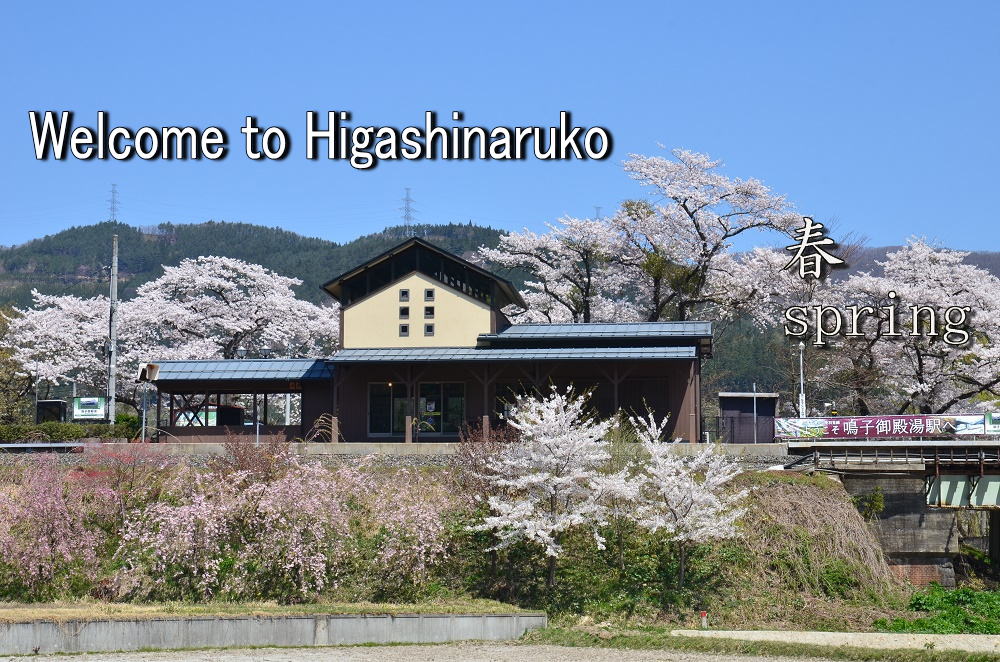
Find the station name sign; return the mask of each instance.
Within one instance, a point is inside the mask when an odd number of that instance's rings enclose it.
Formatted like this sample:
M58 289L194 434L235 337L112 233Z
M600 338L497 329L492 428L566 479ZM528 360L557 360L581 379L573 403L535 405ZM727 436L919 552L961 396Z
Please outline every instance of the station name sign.
M783 439L865 439L960 436L1000 434L1000 414L960 414L956 415L902 415L841 417L775 418L775 437Z

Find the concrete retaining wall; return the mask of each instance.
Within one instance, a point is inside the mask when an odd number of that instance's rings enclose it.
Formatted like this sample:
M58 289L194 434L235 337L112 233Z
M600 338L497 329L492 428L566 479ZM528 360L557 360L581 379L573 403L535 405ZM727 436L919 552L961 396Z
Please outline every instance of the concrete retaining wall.
M465 614L423 614L418 615L312 615L281 617L222 617L142 620L0 623L0 655L125 651L147 649L212 648L260 646L317 646L377 643L435 643L465 640L514 640L529 630L546 627L546 614L469 615Z
M893 571L911 583L920 586L935 582L950 588L955 586L955 572L951 558L960 551L955 510L927 506L922 465L912 474L887 475L878 473L879 466L864 465L845 470L842 480L846 491L853 497L868 497L878 489L883 494L884 510L879 514L875 530Z
M458 443L378 443L353 442L349 443L293 443L288 446L295 452L304 456L341 455L451 455L457 453ZM170 442L157 444L148 444L145 448L171 455L220 455L226 451L223 443L192 443ZM770 444L718 444L719 449L726 454L738 456L768 458L788 458L787 444ZM682 444L673 445L676 452L691 456L705 449L705 444Z

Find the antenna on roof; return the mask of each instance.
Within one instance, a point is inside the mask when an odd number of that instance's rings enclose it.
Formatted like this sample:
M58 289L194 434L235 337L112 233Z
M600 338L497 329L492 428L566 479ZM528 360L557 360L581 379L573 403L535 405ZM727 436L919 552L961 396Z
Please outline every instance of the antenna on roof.
M416 209L412 207L413 199L410 194L411 188L405 188L405 196L403 199L404 206L400 209L403 213L402 215L404 226L409 229L415 219L415 215Z

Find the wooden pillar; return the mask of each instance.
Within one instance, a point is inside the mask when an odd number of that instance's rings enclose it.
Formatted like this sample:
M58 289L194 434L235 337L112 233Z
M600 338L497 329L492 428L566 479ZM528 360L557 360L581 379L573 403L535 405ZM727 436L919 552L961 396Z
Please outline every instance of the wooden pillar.
M690 419L690 425L689 429L690 433L689 443L698 443L700 431L699 416L700 387L697 368L699 359L695 359L690 366L687 389L684 400L688 402L688 406Z
M618 365L614 364L613 375L612 381L613 385L613 412L617 415L620 408L619 403L619 387L620 381Z
M417 406L418 401L418 397L416 385L416 380L413 373L413 368L411 364L407 364L406 377L409 415L405 417L404 443L413 443L414 439L414 422L419 420L420 413Z
M342 378L342 374L343 366L338 365L331 368L333 372L331 393L332 397L331 410L331 443L340 443L339 422L339 398L340 392L339 385ZM391 413L392 399L390 390L390 421L391 419ZM365 407L367 405L368 394L366 390L365 395ZM304 399L303 397L300 401L300 406Z
M701 442L703 437L702 424L702 404L701 381L701 361L700 356L694 361L694 391L696 419L695 420L695 429L694 433L696 442Z
M491 431L490 416L487 414L482 414L482 435L483 441L487 442L490 441Z

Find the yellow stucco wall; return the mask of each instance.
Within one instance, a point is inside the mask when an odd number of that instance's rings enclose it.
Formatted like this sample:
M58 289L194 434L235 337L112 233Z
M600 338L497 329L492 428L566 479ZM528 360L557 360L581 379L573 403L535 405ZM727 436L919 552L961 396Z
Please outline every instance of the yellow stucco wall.
M470 347L476 345L477 335L491 332L491 318L489 306L419 273L413 273L343 310L342 345L346 348L436 347ZM433 323L436 329L433 336L424 336L424 323ZM409 323L409 337L399 337L400 323ZM435 301L424 302L425 288L435 290ZM409 289L410 302L399 302L400 289ZM399 318L399 307L409 305L409 320ZM424 319L424 306L434 306L434 319Z

